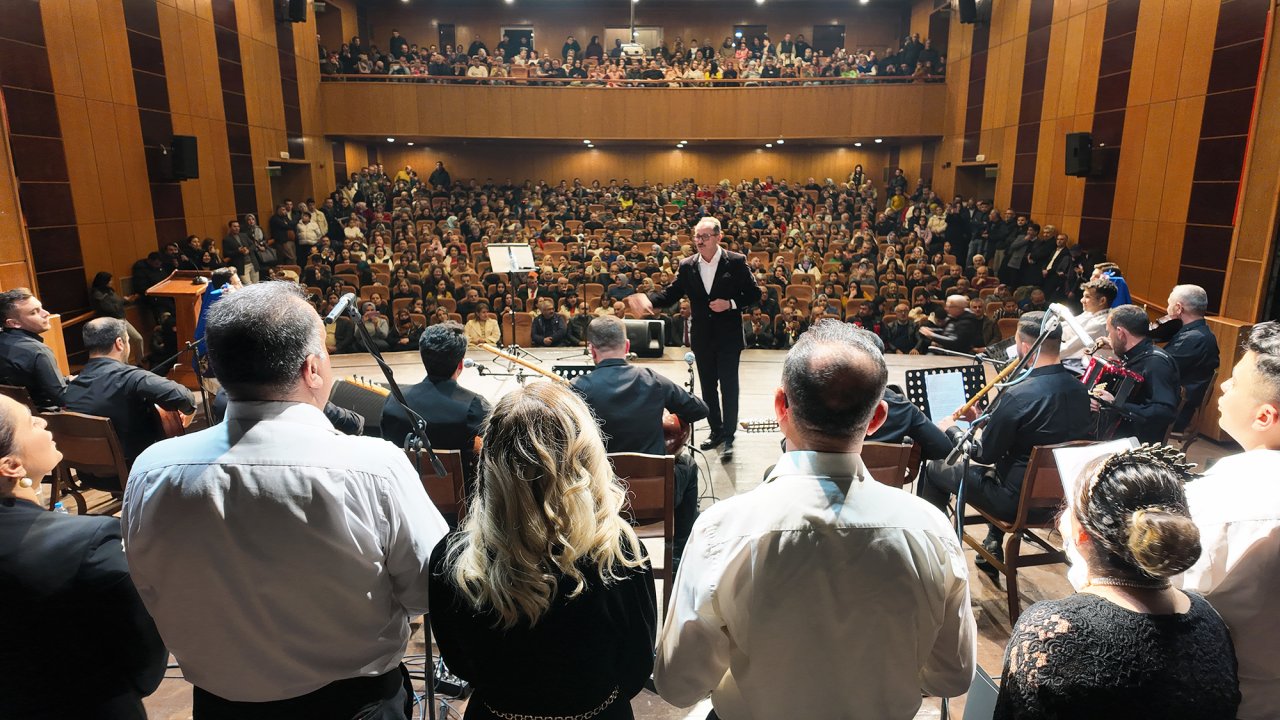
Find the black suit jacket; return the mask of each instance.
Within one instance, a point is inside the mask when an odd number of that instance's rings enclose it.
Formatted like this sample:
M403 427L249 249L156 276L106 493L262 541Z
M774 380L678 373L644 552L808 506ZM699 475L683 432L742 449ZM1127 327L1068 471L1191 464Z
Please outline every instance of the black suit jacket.
M656 307L670 307L686 296L690 302L693 318L691 341L693 351L697 353L721 347L742 349L745 345L742 328L742 310L759 302L762 294L752 275L744 255L724 250L717 265L710 293L706 291L699 270L700 256L696 253L680 262L675 280L662 292L650 294L650 299ZM716 299L732 300L736 308L717 313L710 310L710 301Z
M636 367L621 359L608 359L600 362L592 372L573 379L573 387L593 410L601 426L608 452L638 452L665 455L662 419L664 408L691 424L708 416L708 406L669 379L647 368Z
M1220 352L1214 335L1202 318L1183 325L1166 346L1164 350L1174 361L1178 367L1181 385L1185 389L1186 401L1178 420L1183 425L1198 407L1209 388L1210 380L1220 364Z
M927 418L921 410L903 396L890 389L886 389L883 398L888 405L888 414L884 424L873 434L866 437L868 441L898 444L911 440L915 444L921 446L922 460L943 459L948 455L953 447L952 443L941 429Z
M0 617L7 618L0 647L0 716L7 719L104 717L144 719L139 698L155 691L164 675L168 653L131 580L121 542L121 527L117 517L71 516L48 512L27 500L0 499ZM38 617L92 623L92 632L68 632L38 621ZM75 692L69 692L63 674L47 670L62 667L75 674Z

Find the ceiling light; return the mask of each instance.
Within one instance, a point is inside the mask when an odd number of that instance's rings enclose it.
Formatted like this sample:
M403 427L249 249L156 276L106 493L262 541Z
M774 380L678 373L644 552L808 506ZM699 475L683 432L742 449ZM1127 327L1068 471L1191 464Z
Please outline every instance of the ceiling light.
M408 146L414 146L415 143L411 141L410 141L405 144Z
M509 5L514 3L514 0L505 0L505 3Z
M395 142L395 138L391 137L387 137L389 138L386 138L386 141L390 143L394 143Z
M869 0L859 0L859 3L863 5L864 5L868 4Z
M779 145L780 145L784 144L784 140L780 138L775 142Z
M873 141L878 144L879 144L883 142L883 139L881 138L877 138Z
M773 147L773 143L766 143L765 146L765 148L771 148Z
M759 5L763 5L765 2L765 0L756 0L756 4Z
M859 142L855 142L853 143L854 147L861 147L863 143Z
M583 142L584 144L588 145L592 144L590 140L584 139Z

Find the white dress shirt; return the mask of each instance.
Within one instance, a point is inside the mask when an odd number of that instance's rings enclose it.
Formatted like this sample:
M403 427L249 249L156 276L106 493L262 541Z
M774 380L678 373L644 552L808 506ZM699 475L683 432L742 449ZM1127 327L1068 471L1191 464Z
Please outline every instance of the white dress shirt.
M976 664L975 623L970 604L966 562L953 529L938 510L917 497L870 479L858 455L791 451L782 456L766 483L747 493L717 503L699 517L682 557L671 604L657 649L654 678L661 697L678 706L691 706L711 691L716 713L726 720L753 718L913 718L921 704L921 693L950 697L967 692Z
M723 256L724 250L722 246L717 246L717 250L710 262L706 261L699 252L697 261L699 274L706 292L710 294L714 281L716 271Z
M125 492L122 525L131 575L167 646L177 658L188 681L226 700L253 702L281 700L306 694L339 679L384 674L401 662L410 633L408 618L427 612L428 555L448 529L403 452L384 440L339 434L316 406L279 402L231 402L224 422L207 430L154 444L135 461Z
M1106 321L1110 310L1104 310L1099 312L1083 312L1075 318L1084 330L1089 334L1094 341L1107 336ZM1063 336L1060 349L1060 357L1064 359L1069 358L1084 358L1085 343L1069 326L1063 324Z
M1199 529L1202 551L1199 561L1181 577L1181 588L1202 592L1230 627L1239 667L1238 674L1242 700L1237 717L1244 720L1280 718L1280 594L1280 451L1259 449L1228 457L1217 462L1203 477L1185 485L1192 517Z

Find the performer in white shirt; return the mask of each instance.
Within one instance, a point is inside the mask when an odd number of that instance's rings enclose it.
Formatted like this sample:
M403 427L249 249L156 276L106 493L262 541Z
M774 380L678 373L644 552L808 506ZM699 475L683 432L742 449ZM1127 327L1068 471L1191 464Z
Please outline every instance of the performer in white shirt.
M827 320L804 332L785 360L782 387L775 392L775 409L788 449L761 487L713 505L696 523L682 560L657 653L654 678L661 697L678 706L691 706L711 692L715 717L736 720L751 718L859 716L886 720L914 718L923 694L954 697L967 691L975 668L975 623L971 608L966 563L956 535L941 512L919 498L871 479L859 456L864 436L884 423L888 410L882 397L888 374L881 353L853 326Z
M1219 406L1221 427L1245 449L1243 453L1220 460L1202 478L1188 484L1186 492L1193 518L1199 528L1202 550L1200 560L1182 576L1181 587L1203 593L1228 624L1235 645L1242 701L1237 716L1242 720L1274 719L1280 716L1280 628L1280 492L1280 344L1280 323L1268 322L1255 326L1243 346L1246 352L1223 385Z
M1077 322L1094 341L1107 337L1106 323L1108 314L1117 294L1117 287L1108 279L1104 277L1081 284L1081 301L1084 312L1076 316ZM1060 356L1061 360L1084 360L1087 348L1084 341L1068 326L1064 326Z
M167 646L177 658L187 680L194 684L193 715L196 720L338 718L405 718L407 676L401 663L410 633L409 618L427 612L428 555L448 530L403 452L383 439L341 435L322 414L333 382L321 319L293 284L270 282L250 286L226 297L208 310L206 335L210 362L230 399L225 422L203 431L154 444L135 461L125 493L122 526L131 575Z

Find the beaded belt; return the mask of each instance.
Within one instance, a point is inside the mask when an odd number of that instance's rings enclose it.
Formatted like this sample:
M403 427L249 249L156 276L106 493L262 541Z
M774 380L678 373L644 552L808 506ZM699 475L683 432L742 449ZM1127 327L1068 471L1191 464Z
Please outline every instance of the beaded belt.
M599 706L589 711L573 715L563 715L549 716L515 713L503 713L484 703L487 710L505 720L589 720L603 711L617 700L620 691L616 686L609 696Z

